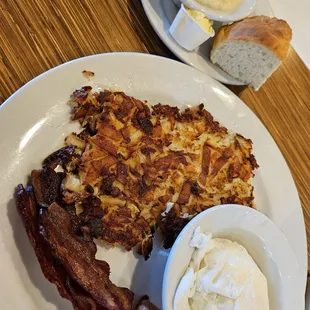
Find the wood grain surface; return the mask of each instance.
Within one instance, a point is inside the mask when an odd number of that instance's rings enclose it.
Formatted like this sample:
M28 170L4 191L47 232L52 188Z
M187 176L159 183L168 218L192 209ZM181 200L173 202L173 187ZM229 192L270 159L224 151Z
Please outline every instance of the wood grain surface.
M143 10L140 0L94 0L90 1L76 0L18 0L1 0L0 5L0 104L19 88L34 77L49 69L67 61L80 57L97 53L129 51L155 54L176 59L160 40L149 23ZM310 241L310 90L310 72L291 47L288 58L257 93L246 87L228 87L233 91L249 106L267 127L283 153L291 170L297 186L302 204L305 218L309 247Z

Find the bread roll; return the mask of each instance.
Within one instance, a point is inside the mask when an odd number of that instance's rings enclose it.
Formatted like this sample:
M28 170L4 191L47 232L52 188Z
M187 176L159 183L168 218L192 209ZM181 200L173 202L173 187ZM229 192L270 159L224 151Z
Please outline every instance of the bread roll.
M233 77L240 81L245 83L258 90L266 80L278 67L287 54L292 36L292 30L285 20L263 16L254 16L232 24L221 27L219 31L215 37L210 56L212 62L216 64Z

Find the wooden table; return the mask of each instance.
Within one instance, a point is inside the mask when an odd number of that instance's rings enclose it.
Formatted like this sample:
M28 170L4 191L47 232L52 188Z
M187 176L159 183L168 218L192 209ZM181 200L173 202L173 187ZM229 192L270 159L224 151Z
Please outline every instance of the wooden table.
M66 61L80 57L97 53L129 51L155 54L176 59L159 39L149 23L143 10L140 0L94 0L90 1L80 0L17 0L0 1L0 104L24 84L39 74ZM304 212L308 238L308 247L310 243L310 72L292 48L285 62L257 93L246 87L229 87L250 107L266 126L279 146L287 161L297 185Z

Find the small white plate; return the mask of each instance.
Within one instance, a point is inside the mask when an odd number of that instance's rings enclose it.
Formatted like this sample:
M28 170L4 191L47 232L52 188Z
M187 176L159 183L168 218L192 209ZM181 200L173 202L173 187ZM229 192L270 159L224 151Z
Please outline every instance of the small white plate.
M231 77L221 69L210 62L209 55L211 49L213 40L211 38L195 50L191 52L185 50L175 41L169 33L169 29L179 9L174 3L173 0L141 0L146 14L151 24L158 35L167 47L182 61L204 72L208 75L221 82L226 84L237 85L244 85L243 83ZM258 0L255 8L251 15L257 15L274 16L268 0ZM221 27L222 23L215 21L214 26L216 32Z
M303 310L305 306L304 293L300 280L302 276L299 266L293 251L284 235L274 223L267 217L263 214L253 209L237 205L221 205L207 210L195 217L183 230L172 247L165 269L163 287L163 310L173 310L173 301L175 292L179 282L187 267L194 250L188 245L191 238L196 227L200 226L203 232L211 232L214 237L226 238L240 243L246 248L257 264L267 279L269 300L271 310Z

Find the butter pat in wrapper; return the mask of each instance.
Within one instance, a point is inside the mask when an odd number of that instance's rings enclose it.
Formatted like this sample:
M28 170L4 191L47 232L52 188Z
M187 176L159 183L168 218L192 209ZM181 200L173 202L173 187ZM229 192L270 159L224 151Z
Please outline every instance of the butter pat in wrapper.
M169 32L171 35L180 46L189 51L192 51L210 38L214 36L214 30L212 26L212 22L201 12L187 8L182 4L180 9L173 22L169 30Z

